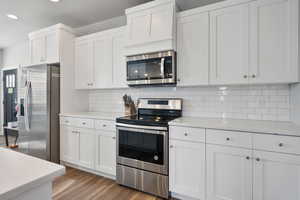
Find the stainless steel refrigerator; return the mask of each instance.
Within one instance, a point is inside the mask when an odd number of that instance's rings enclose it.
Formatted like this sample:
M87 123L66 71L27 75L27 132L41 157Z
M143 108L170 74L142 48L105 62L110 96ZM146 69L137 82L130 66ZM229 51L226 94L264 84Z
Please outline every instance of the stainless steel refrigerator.
M18 142L19 147L18 148L19 151L42 159L58 163L59 161L59 123L60 101L60 70L59 65L48 65L38 65L22 68L20 87L20 92L18 118L19 137Z

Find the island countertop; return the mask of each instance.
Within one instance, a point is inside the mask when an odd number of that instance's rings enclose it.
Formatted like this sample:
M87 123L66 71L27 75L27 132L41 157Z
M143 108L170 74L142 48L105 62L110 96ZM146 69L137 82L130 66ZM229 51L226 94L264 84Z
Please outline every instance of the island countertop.
M4 148L0 148L0 199L2 200L13 199L17 196L42 184L47 182L51 182L54 178L63 175L65 172L65 167L63 166L46 161L36 158L17 152Z

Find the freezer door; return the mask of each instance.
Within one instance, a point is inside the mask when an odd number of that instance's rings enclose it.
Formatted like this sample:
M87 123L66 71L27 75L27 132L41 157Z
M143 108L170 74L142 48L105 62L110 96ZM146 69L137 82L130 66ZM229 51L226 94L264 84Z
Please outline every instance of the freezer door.
M21 112L19 118L19 149L20 151L42 159L49 160L49 150L47 150L47 145L49 138L49 122L48 99L48 65L40 65L42 66L27 67L23 69L22 75L22 79L21 84L23 83L23 88L21 88Z

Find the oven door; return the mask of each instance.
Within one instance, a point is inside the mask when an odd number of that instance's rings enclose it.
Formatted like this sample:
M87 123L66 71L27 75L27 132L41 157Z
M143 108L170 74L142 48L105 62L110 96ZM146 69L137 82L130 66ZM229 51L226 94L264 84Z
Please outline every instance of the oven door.
M175 52L169 52L169 54L164 55L163 53L155 55L149 54L151 55L145 55L139 56L129 57L127 61L127 83L132 86L136 85L161 84L176 84L175 57Z
M153 130L141 128L135 128L117 125L117 163L123 165L149 171L163 174L168 175L168 134L167 130Z

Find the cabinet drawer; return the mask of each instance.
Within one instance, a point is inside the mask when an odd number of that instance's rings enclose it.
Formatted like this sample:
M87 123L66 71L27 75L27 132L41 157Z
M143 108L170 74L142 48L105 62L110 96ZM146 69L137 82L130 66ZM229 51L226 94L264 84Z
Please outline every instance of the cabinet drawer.
M188 141L201 142L205 142L205 129L198 128L182 127L175 126L171 126L170 129L169 137L172 139L184 140Z
M93 129L94 127L94 120L92 119L76 118L74 118L75 124L74 122L74 126L84 128L88 128Z
M207 143L214 144L226 145L231 146L247 148L252 148L252 134L250 133L241 132L231 131L215 130L211 129L207 129L207 135L206 133Z
M116 130L115 123L114 121L102 120L95 120L95 129L102 130L110 131L114 131Z
M295 154L300 154L300 137L284 136L275 135L259 134L254 134L253 139L254 149L270 151Z
M70 117L65 117L61 116L60 119L60 124L65 125L71 126L74 125L75 121L74 118Z

